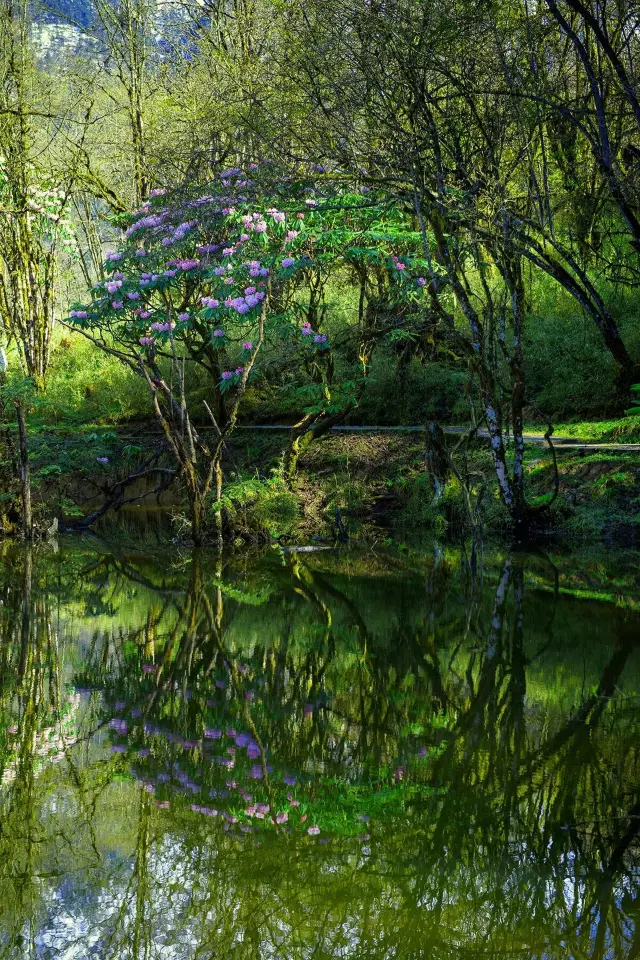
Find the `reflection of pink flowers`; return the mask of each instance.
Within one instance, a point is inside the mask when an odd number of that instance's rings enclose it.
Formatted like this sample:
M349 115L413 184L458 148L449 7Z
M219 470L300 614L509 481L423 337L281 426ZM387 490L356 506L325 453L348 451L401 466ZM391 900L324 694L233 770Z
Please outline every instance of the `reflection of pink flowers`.
M288 813L283 811L276 814L276 823L281 824L288 822Z
M320 834L320 828L316 825L312 825L307 829L307 833L311 836L315 836Z

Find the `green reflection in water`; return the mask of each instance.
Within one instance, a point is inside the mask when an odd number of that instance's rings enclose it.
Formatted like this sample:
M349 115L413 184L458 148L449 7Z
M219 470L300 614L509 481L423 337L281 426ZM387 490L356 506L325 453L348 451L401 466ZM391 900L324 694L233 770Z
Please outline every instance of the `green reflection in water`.
M438 550L406 558L369 552L269 553L228 558L145 553L142 549L77 540L27 551L5 547L0 565L0 956L56 958L494 958L630 958L638 956L640 785L638 734L640 723L640 629L634 557L491 556L481 580L470 580L459 552Z

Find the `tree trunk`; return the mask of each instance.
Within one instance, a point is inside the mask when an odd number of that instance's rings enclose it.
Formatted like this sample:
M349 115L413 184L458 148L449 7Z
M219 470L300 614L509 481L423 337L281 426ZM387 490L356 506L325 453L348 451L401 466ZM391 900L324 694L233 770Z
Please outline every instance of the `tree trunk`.
M23 407L21 401L16 401L15 406L17 415L19 440L21 484L22 500L23 504L22 515L23 537L27 540L31 540L33 536L33 529L29 464L27 434Z

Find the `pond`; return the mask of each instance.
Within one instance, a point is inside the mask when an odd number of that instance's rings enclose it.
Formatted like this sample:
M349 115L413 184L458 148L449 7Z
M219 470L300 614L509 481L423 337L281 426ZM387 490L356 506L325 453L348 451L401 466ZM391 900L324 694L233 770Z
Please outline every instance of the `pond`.
M2 958L189 958L564 958L630 958L640 956L640 591L634 554L488 554L474 577L461 551L434 545L420 552L354 549L241 553L223 559L174 547L64 538L29 550L4 545L0 562L0 946Z

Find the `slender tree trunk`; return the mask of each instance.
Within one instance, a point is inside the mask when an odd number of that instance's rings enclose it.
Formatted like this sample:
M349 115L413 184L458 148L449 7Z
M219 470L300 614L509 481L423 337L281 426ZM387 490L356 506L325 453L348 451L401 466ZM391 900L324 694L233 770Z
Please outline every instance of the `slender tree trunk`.
M22 512L23 528L23 535L26 540L31 540L33 536L33 527L31 497L27 434L23 407L21 401L16 401L15 405L17 416L19 439L21 487L23 506Z

